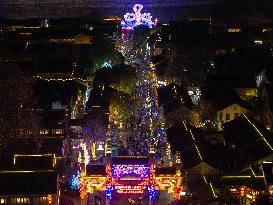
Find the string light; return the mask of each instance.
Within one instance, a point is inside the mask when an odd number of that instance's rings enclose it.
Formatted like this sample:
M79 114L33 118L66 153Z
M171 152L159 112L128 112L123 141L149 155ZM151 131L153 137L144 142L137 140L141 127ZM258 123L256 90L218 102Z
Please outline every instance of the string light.
M81 182L80 181L80 173L78 170L77 173L74 175L72 175L71 180L71 185L70 186L72 190L77 190L80 186Z
M47 200L48 200L48 204L52 204L52 195L48 195Z
M81 175L80 182L81 182L80 185L80 189L79 190L80 194L80 198L83 199L86 197L87 193L86 192L85 179L85 175L83 175L82 177Z
M62 82L69 81L78 80L84 82L89 82L89 80L87 80L77 77L78 78L73 77L67 78L47 78L37 75L36 77L42 80L49 81L64 81Z
M248 117L243 113L243 115L247 120L250 125L252 125L252 126L261 137L266 144L267 144L269 148L273 151L273 149L269 143L264 137L263 135L254 124L250 121Z
M209 183L211 189L213 194L214 198L217 198L217 196L214 189L212 185L212 183Z

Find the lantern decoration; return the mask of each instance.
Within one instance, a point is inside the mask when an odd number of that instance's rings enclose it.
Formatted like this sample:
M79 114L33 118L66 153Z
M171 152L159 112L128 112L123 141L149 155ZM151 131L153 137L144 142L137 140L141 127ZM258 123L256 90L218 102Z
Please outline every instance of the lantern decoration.
M105 189L107 199L110 200L111 200L112 196L113 188L112 181L112 177L111 166L112 165L108 164L106 166L106 183L105 181L106 187L106 191Z
M175 186L173 195L175 199L180 199L180 193L181 193L183 189L182 182L181 171L179 170L177 170L176 177L176 184Z
M252 201L255 202L256 201L257 191L252 191Z
M241 186L240 189L240 195L243 196L245 195L245 186Z
M48 204L52 204L53 200L52 202L52 195L48 195L47 199L48 203Z
M156 165L152 164L150 166L150 185L148 186L149 196L149 197L151 200L154 199L156 191L155 193L155 189L156 182L155 173L155 166Z
M86 193L86 189L85 178L83 175L80 179L80 183L81 182L79 191L80 193L80 198L83 199L85 198L87 194Z

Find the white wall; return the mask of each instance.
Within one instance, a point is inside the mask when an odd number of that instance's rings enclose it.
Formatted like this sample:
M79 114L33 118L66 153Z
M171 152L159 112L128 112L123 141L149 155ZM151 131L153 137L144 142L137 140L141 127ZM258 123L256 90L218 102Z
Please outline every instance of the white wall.
M247 112L247 109L244 108L237 104L234 104L222 110L217 112L217 116L218 120L222 121L224 123L228 122L236 118L235 114L237 113L239 117L242 114ZM227 119L227 114L229 114L229 119ZM222 119L221 117L222 114Z

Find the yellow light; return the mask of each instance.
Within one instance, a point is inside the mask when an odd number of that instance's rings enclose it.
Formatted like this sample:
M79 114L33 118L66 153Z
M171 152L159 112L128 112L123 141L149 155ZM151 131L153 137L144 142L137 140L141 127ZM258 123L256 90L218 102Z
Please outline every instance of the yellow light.
M250 178L253 176L240 176L236 175L238 176L234 175L236 176L223 176L220 178L225 179L239 178ZM264 178L264 176L257 176L254 178Z
M38 173L43 172L52 172L55 170L37 170L33 171L27 170L23 170L25 171L0 171L0 173L29 173L40 172Z
M273 162L267 161L263 161L263 163L273 164L271 163Z
M31 155L23 154L15 154L13 160L14 166L16 163L16 158L19 157L40 157L47 156L51 156L55 157L55 154L29 154Z
M95 159L96 157L96 149L95 142L93 142L92 145L92 158Z
M209 183L211 189L214 197L217 198L217 194L216 196L214 189L212 185L212 183Z
M273 149L266 139L265 139L263 135L258 129L249 119L244 113L243 115L247 120L249 124L253 126L253 128L257 131L255 132L259 132L258 133L264 141L273 152Z
M56 163L55 153L54 155L53 153L53 165L52 163L53 167L55 167Z
M206 177L204 175L203 178L206 184L207 182L208 184Z
M52 204L52 195L48 195L47 199L49 204Z

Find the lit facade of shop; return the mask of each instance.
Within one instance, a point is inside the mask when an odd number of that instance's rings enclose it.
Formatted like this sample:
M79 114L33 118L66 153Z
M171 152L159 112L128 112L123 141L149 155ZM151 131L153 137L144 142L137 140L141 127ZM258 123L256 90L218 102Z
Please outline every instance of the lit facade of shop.
M166 192L172 195L173 199L180 199L180 195L183 189L182 184L182 179L180 169L180 167L156 167L155 164L149 162L149 158L143 157L117 157L112 160L111 163L105 165L105 175L101 174L99 175L95 173L91 174L87 173L83 174L80 179L81 183L79 190L81 198L84 202L88 195L93 194L99 192L105 192L106 205L112 200L112 195L132 195L136 194L145 196L149 196L149 204L152 204L155 199L157 192L161 191ZM160 173L160 169L165 169L169 174L157 174L157 170ZM130 159L132 159L133 163L129 164ZM123 161L126 163L119 163ZM143 163L144 160L147 163ZM114 161L119 161L118 163Z

